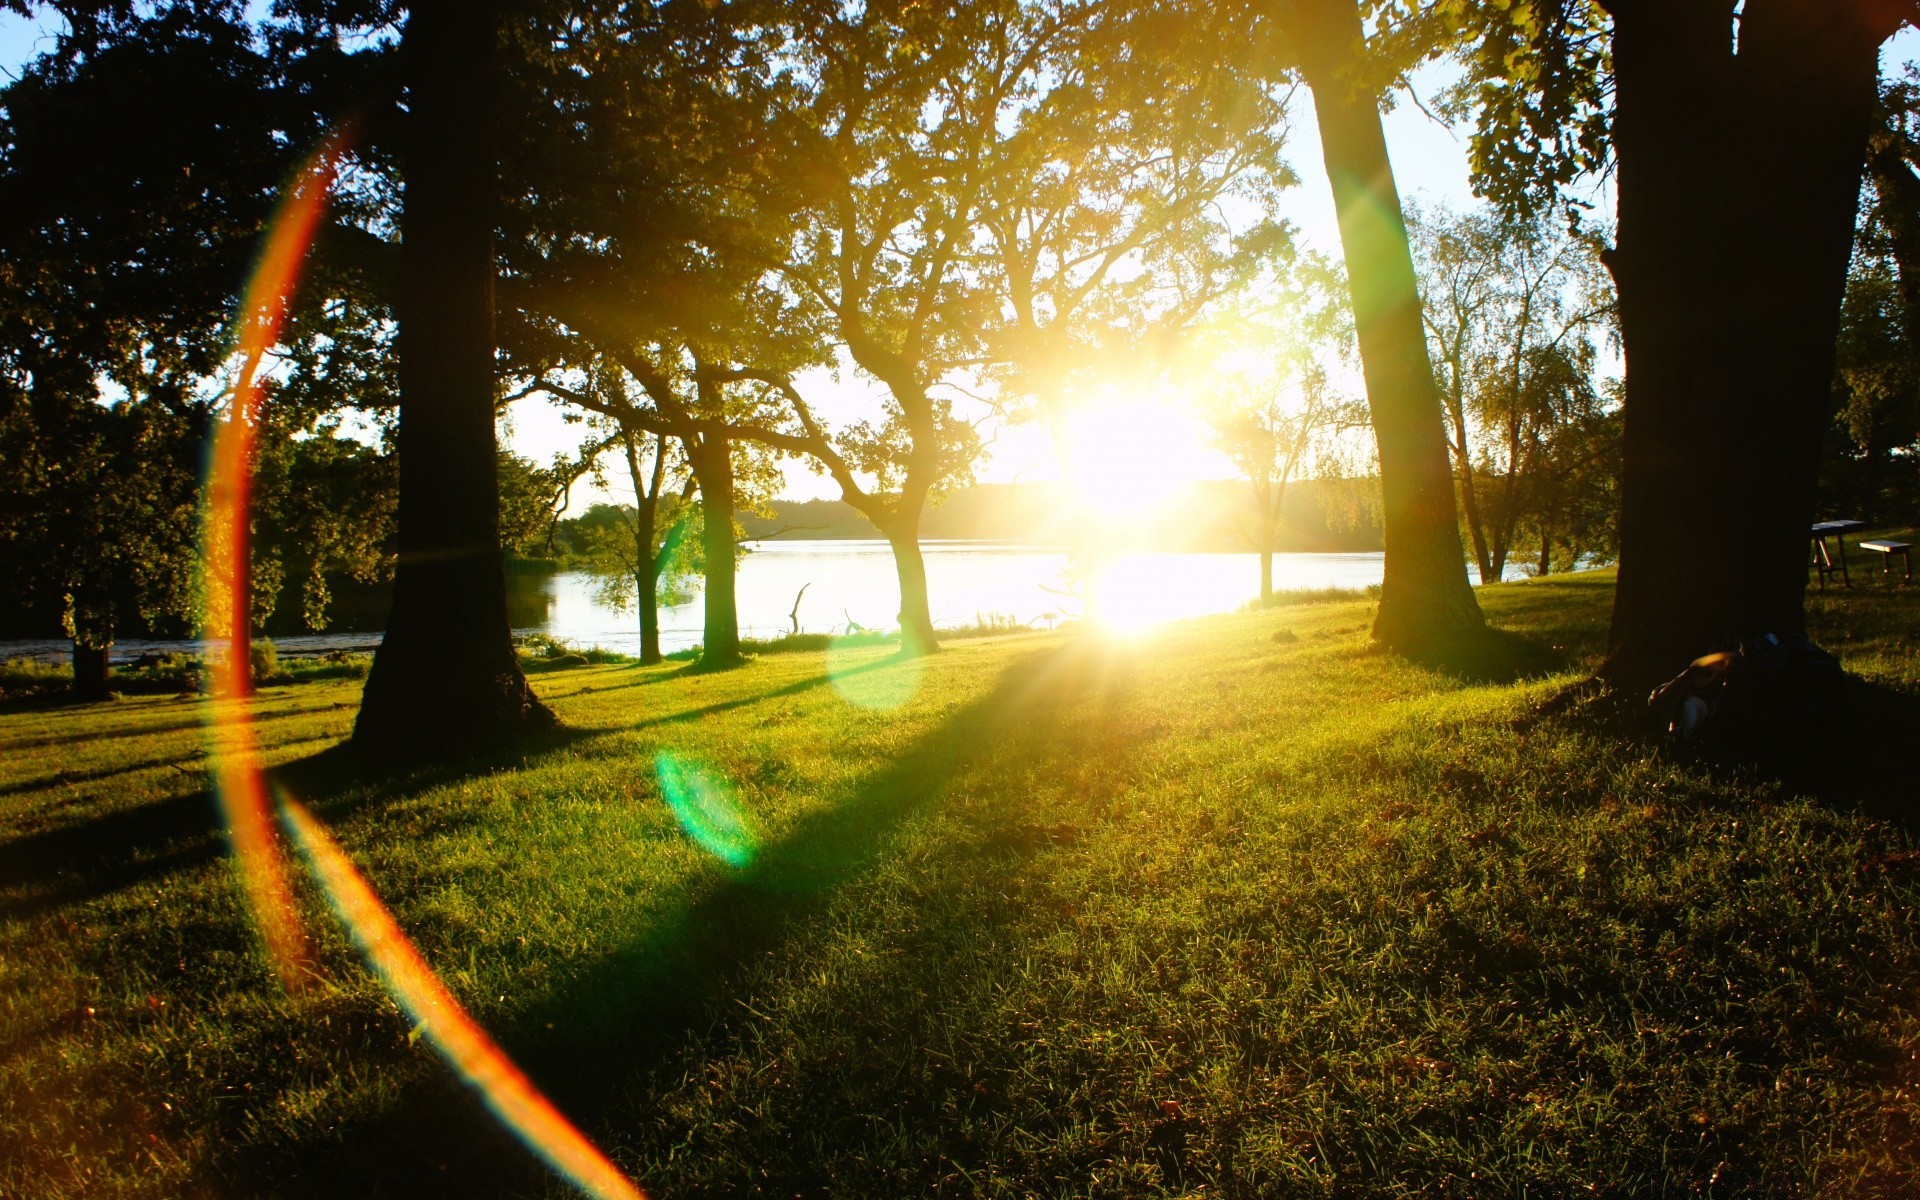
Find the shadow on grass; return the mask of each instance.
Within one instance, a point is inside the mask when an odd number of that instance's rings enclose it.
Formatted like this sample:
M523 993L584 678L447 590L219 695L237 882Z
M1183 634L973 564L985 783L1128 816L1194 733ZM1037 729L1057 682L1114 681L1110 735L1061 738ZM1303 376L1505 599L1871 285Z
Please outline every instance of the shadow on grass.
M1550 675L1566 669L1568 661L1563 651L1509 630L1483 627L1469 634L1460 636L1445 643L1427 646L1403 655L1408 661L1466 683L1506 685L1524 679Z
M223 819L213 790L202 785L187 793L98 815L0 843L0 886L21 892L0 902L0 914L22 917L82 903L215 860L227 851ZM360 755L343 741L268 772L302 797L337 797L323 807L332 817L390 798L525 764L528 760L613 731L561 727L527 738L509 749L438 766L404 769ZM186 763L208 764L198 755L190 759L144 762L125 767L46 778L0 791L0 795L69 781L91 782L143 769L173 766L204 784L203 769L186 770ZM273 743L269 750L332 737L323 735Z
M1008 668L988 695L954 713L898 759L869 776L845 801L802 820L743 870L712 869L706 887L638 940L619 948L559 993L493 1032L559 1107L593 1136L603 1136L606 1117L648 1077L668 1069L688 1034L722 1021L747 969L780 946L788 934L826 905L839 886L861 877L887 855L904 825L939 802L957 775L1012 754L1037 754L1074 703L1116 679L1112 647L1088 643L1044 649ZM441 1068L426 1079L410 1085L393 1108L377 1118L300 1143L215 1163L209 1183L244 1191L271 1183L279 1195L371 1194L498 1195L549 1189L544 1170ZM806 680L789 690L817 686L825 680Z
M206 698L197 695L177 697L180 702L192 704L190 719L166 724L146 725L130 725L124 728L71 733L29 738L4 744L5 749L15 751L63 745L89 745L108 740L154 736L205 729L206 723L200 712L199 705ZM335 701L315 705L254 714L255 725L276 721L313 715L338 706ZM54 705L55 710L97 710L95 705ZM167 716L182 710L170 709Z
M1627 741L1718 772L1731 772L1748 782L1769 781L1835 809L1858 812L1920 834L1920 759L1911 747L1920 725L1920 695L1848 674L1839 711L1816 720L1772 722L1764 728L1728 731L1710 727L1694 741L1676 742L1658 728L1642 695L1628 695L1591 678L1575 683L1513 721L1513 729L1522 732L1543 721L1556 720L1583 727L1599 736Z
M1846 679L1842 710L1816 723L1747 736L1707 739L1687 752L1714 766L1777 780L1784 787L1838 809L1852 810L1920 833L1920 766L1913 742L1920 730L1920 695L1849 675Z

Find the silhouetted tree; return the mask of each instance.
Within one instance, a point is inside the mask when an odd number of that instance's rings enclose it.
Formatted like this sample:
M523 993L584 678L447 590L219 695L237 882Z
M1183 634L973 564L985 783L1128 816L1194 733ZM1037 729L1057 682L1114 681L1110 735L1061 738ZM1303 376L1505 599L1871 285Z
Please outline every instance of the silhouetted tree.
M585 526L585 567L595 577L597 602L618 611L633 605L638 615L640 661L647 665L661 662L659 607L683 604L690 599L688 584L702 573L703 543L700 514L680 491L669 490L686 468L675 462L674 441L662 434L647 437L622 429L619 439L620 455L636 496L633 506L598 506L588 514L601 519Z
M495 109L499 57L497 4L419 0L410 6L401 46L407 84L398 346L400 387L398 549L393 608L363 696L353 740L372 749L427 756L494 745L553 723L552 714L529 689L511 644L500 536L496 452L493 305L496 204Z
M1891 0L1747 0L1560 0L1543 6L1466 6L1479 31L1471 53L1480 117L1475 153L1479 185L1510 210L1530 211L1552 204L1567 181L1612 157L1618 188L1617 244L1607 258L1617 285L1626 364L1620 570L1605 678L1631 690L1670 675L1692 657L1738 636L1804 633L1806 550L1863 167L1874 126L1879 46L1915 15L1912 5Z

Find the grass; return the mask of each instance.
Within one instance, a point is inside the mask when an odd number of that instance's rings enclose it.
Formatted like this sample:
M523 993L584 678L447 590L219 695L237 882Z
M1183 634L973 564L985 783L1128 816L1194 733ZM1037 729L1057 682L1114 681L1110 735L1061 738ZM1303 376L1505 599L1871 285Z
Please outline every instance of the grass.
M350 729L358 687L331 680L271 690L254 701L270 759L348 847L451 986L568 1114L659 1196L1910 1196L1920 1189L1920 851L1909 828L1917 767L1902 743L1875 759L1859 733L1818 740L1827 771L1705 757L1625 734L1590 706L1541 707L1593 664L1604 629L1611 576L1591 573L1483 589L1488 613L1562 664L1558 672L1502 685L1372 653L1365 601L1333 600L1177 623L1135 642L1033 634L966 640L926 663L897 663L884 645L769 655L728 674L591 664L534 677L569 729L527 752L446 772L379 778L328 750ZM140 697L88 709L19 704L0 714L0 1195L558 1195L555 1184L470 1101L350 953L318 896L302 892L328 982L297 1000L279 994L245 924L204 779L203 699ZM1867 583L1813 598L1816 630L1847 662L1870 709L1920 698L1920 591ZM729 868L686 837L662 801L653 764L662 751L728 785L758 840L752 863Z

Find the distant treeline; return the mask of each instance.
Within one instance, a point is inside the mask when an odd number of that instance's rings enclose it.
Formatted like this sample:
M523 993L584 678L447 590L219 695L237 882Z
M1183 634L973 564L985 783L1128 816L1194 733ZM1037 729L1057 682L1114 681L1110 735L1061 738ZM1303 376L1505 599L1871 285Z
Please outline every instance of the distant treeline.
M1056 483L979 484L957 492L925 514L921 535L932 540L981 540L1033 545L1068 545L1074 540L1075 501L1071 489ZM1122 531L1133 548L1164 552L1244 552L1252 549L1246 533L1256 518L1252 492L1245 482L1209 481L1184 486L1131 530ZM1278 549L1284 552L1378 551L1382 540L1372 500L1373 480L1306 480L1289 487L1283 508ZM852 506L837 500L773 500L771 516L743 515L740 522L750 536L779 540L880 538L880 532Z

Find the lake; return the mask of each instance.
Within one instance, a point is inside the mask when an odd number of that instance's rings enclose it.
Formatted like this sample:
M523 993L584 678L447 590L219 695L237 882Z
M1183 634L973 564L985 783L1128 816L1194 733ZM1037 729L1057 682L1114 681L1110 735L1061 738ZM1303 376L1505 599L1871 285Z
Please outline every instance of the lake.
M898 608L898 589L891 552L884 541L793 541L750 544L737 576L737 602L742 636L770 638L793 631L789 615L803 586L797 617L802 632L842 632L850 622L868 628L892 628ZM924 547L933 619L941 627L963 626L998 613L1040 629L1081 612L1081 600L1066 593L1067 554L1056 548L960 542L927 542ZM1142 554L1123 556L1104 572L1100 596L1104 618L1117 625L1135 627L1238 608L1258 595L1258 560L1251 554ZM639 642L633 613L617 614L593 603L589 577L562 573L550 582L550 607L543 629L564 641L634 653ZM1374 553L1276 555L1275 588L1363 588L1381 582L1382 555ZM661 611L661 648L668 653L700 642L702 613L697 601Z
M870 628L892 628L897 610L897 586L890 549L880 540L785 540L747 544L737 576L737 603L743 636L768 638L792 631L789 613L804 584L797 617L803 632L840 632L851 623ZM1082 601L1066 593L1067 554L1058 548L934 540L924 546L935 625L962 626L997 613L1040 628L1080 614ZM1235 609L1258 595L1258 561L1253 554L1138 553L1121 557L1102 572L1100 594L1104 618L1117 626L1132 627ZM517 634L544 633L578 646L638 653L637 618L594 603L592 578L580 573L562 573L541 581L545 597L536 597ZM1381 553L1284 553L1275 556L1275 587L1282 590L1320 588L1364 589L1382 579ZM695 602L661 611L663 651L690 649L701 640L701 605ZM274 638L284 654L311 654L333 649L363 649L377 644L378 634L339 633ZM63 661L70 651L65 640L0 641L0 657ZM143 653L203 649L204 643L134 639L115 644L114 661L125 662Z

